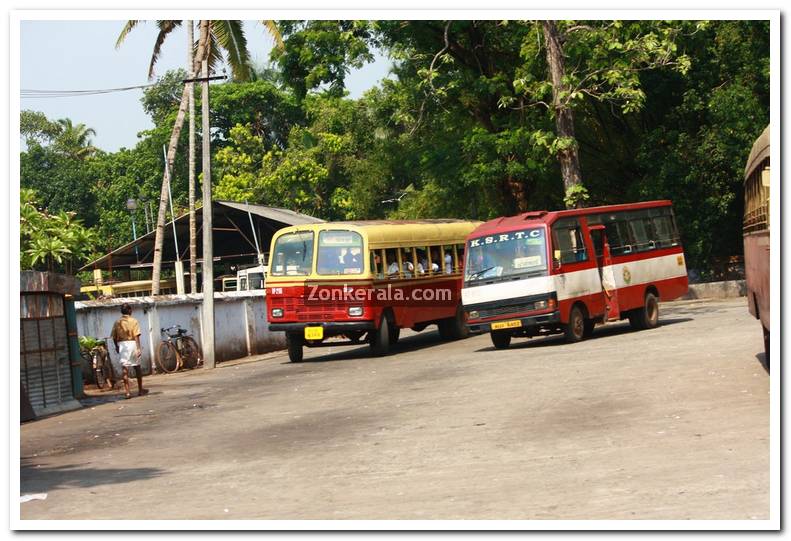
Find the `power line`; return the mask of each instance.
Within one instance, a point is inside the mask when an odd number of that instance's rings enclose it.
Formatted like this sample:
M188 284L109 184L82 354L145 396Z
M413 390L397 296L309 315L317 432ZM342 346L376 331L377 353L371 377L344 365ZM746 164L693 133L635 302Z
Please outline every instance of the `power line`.
M54 98L67 97L90 96L141 89L150 88L158 83L151 83L149 84L115 88L103 89L79 90L51 90L29 89L21 89L21 98Z

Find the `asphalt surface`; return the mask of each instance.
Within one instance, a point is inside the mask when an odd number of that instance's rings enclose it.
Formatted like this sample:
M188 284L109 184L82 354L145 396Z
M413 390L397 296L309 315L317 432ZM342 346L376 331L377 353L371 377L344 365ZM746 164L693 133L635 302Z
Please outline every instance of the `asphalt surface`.
M20 504L22 519L765 519L769 517L769 374L764 370L761 331L741 300L695 301L662 304L658 329L632 332L626 322L597 328L592 339L568 346L558 337L514 340L509 350L494 351L487 334L444 344L434 329L403 337L390 357L370 358L366 347L307 350L305 363L290 365L284 352L204 370L147 378L150 396L107 402L21 426L21 494L46 493L48 498Z

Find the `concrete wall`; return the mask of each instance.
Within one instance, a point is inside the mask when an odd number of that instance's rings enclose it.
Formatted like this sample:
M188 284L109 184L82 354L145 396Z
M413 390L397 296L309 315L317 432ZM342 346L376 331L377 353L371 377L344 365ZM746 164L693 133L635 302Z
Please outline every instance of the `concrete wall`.
M202 348L202 294L190 294L153 297L119 298L104 300L76 302L78 334L100 338L109 337L114 323L120 316L120 306L127 301L133 308L132 316L137 319L141 327L141 344L143 351L141 363L145 373L150 373L153 359L161 339L160 329L177 324L188 330ZM237 292L215 293L215 355L218 362L285 348L285 338L283 333L271 333L266 322L266 296L260 292ZM117 354L110 345L110 355L115 360Z
M730 280L732 281L711 282L707 283L689 284L688 293L681 299L721 298L732 298L746 296L746 284L745 280Z

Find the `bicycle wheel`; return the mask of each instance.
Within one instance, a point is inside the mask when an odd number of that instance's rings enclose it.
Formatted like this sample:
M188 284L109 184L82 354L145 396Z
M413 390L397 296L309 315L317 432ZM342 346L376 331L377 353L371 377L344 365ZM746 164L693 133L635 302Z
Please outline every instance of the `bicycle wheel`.
M186 368L195 368L201 362L202 358L200 349L193 337L185 336L180 341L181 356L183 363Z
M178 353L175 346L170 342L161 342L158 349L158 354L156 360L157 365L161 371L168 373L174 372L178 369L179 365Z
M95 378L96 379L93 369L93 360L90 351L82 349L80 350L81 362L81 369L84 383L89 384L96 384Z
M101 371L104 382L103 386L106 386L108 390L112 390L115 385L115 379L114 372L109 354L109 353L106 349L102 349L99 354L99 371Z

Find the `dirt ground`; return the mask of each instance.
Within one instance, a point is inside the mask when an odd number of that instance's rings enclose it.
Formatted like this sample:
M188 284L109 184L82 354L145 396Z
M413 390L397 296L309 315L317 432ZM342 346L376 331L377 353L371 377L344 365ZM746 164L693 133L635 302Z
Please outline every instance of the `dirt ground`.
M146 397L106 402L21 426L21 493L48 493L47 499L20 504L22 519L767 519L769 515L769 374L762 368L762 331L741 300L695 301L662 304L659 328L635 333L624 323L598 327L592 339L568 346L558 337L514 341L508 350L495 352L487 334L444 344L433 329L403 337L392 356L370 359L367 347L308 349L305 363L291 365L282 352L214 369L146 378L152 393Z

